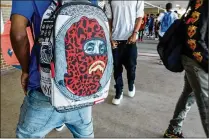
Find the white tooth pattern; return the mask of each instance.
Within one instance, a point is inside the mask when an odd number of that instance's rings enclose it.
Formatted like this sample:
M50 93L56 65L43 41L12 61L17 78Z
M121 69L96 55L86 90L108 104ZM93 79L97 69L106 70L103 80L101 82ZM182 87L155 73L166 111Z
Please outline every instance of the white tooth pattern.
M96 71L98 68L102 73L104 72L105 64L103 61L100 61L100 60L95 62L90 66L90 68L89 68L89 74L92 74L93 71ZM95 65L98 65L95 68L93 68ZM101 66L101 65L103 65ZM103 67L102 67L103 66Z
M91 73L95 71L98 70L99 70L103 73L104 72L104 68L100 65L98 65L94 68L89 70L89 74L93 74Z

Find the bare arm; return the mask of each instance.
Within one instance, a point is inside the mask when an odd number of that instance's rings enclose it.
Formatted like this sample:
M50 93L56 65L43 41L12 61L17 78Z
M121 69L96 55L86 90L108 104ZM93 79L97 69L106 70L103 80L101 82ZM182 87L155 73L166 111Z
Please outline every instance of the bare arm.
M114 20L110 19L109 19L108 23L109 21L109 26L110 38L112 38L112 27L113 21Z
M128 39L127 43L129 44L134 43L136 43L137 37L138 32L141 26L143 17L144 17L144 1L143 1L138 2L137 0L136 11L136 18L137 16L135 23L134 29L132 34Z
M12 45L14 52L17 57L18 61L19 61L22 68L22 70L24 73L28 73L29 62L30 48L29 41L27 36L26 27L27 29L28 20L24 17L20 15L12 15L11 22L11 29L10 36Z
M20 15L14 14L11 18L11 28L10 35L12 47L17 58L20 63L20 64L22 68L22 72L21 83L24 90L25 92L26 90L28 80L29 66L29 64L30 48L29 41L27 35L26 29L27 27L28 21L25 17Z
M137 35L142 23L142 17L140 17L136 19L136 21L133 33L132 34L129 38L127 42L128 44L135 43L137 39Z
M142 22L142 17L140 17L136 19L136 23L134 28L134 32L138 32L141 26Z
M112 33L113 21L113 17L112 12L111 3L108 2L110 1L106 1L105 6L105 12L108 18L109 28L110 39L112 48L118 47L116 46L118 45L116 41L112 40Z

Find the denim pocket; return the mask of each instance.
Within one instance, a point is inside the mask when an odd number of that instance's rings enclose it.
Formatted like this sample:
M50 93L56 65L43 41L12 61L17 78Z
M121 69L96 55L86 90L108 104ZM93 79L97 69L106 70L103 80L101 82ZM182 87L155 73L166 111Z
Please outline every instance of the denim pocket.
M92 107L88 107L80 109L79 108L78 112L82 122L82 124L88 124L92 122Z
M20 108L19 120L18 124L21 125L24 121L24 119L26 111L26 100L24 99L23 103Z
M50 102L42 98L40 94L37 94L40 92L33 91L29 93L29 94L25 100L21 111L21 115L20 122L21 120L20 126L21 126L27 131L31 134L41 130L41 129L45 127L50 120L54 111L54 109L51 105ZM33 93L33 96L30 94Z

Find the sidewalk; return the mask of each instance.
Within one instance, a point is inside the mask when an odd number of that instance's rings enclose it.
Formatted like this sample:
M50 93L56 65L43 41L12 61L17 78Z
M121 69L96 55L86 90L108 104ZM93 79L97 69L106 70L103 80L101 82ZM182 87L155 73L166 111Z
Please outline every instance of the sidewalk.
M157 54L157 49L158 41L150 39L144 39L143 42L138 42L137 44L139 56L141 55L142 56L150 56L159 57L158 52Z
M110 103L114 94L114 82L112 79L112 84L108 98L105 103L97 105L93 107L93 113L95 137L139 137L148 138L156 137L161 138L166 128L173 113L175 105L180 95L183 88L183 73L180 74L172 73L165 69L162 65L157 65L158 57L140 56L139 54L138 60L136 82L136 96L132 99L125 96L120 106L115 106ZM21 89L20 82L20 71L15 70L15 71L5 74L1 76L1 137L15 137L15 130L19 115L19 111L24 95ZM197 137L201 138L205 137L196 104L194 105L188 115L183 130L186 137ZM60 132L53 131L46 137L58 137L62 138L73 137L66 128ZM139 49L149 52L155 49L156 44L147 44L141 43L139 45ZM124 94L127 94L127 90L126 77L124 80L125 85Z

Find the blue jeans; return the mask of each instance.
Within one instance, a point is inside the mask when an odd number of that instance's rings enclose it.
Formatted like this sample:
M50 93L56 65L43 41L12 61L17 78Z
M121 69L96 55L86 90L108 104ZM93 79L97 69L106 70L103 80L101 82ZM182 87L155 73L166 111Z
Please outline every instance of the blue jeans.
M55 128L60 126L64 123L67 127L72 133L75 138L86 138L90 137L93 138L94 136L93 128L92 111L92 107L88 107L73 111L63 113L59 113L51 106L49 98L44 95L43 93L36 91L30 91L26 97L25 98L23 103L21 107L19 121L17 126L16 135L19 138L42 138Z

